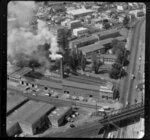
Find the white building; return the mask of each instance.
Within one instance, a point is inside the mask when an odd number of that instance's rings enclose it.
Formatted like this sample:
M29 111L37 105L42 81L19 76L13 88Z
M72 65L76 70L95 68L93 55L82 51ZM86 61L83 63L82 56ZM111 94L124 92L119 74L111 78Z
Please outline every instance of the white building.
M86 36L84 35L88 34L88 29L86 28L81 27L79 28L73 29L73 35L78 36L76 37Z
M72 10L68 10L67 13L69 16L69 17L78 18L86 16L91 14L95 11L90 9L81 8L81 9Z

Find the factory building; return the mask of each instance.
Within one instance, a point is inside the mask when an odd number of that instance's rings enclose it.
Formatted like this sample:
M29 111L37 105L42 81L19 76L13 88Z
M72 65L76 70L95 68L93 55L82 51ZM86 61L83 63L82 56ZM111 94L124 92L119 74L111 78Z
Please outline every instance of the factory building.
M28 101L28 98L17 94L10 95L12 94L7 94L7 115L11 114L14 110L20 107Z
M18 124L16 124L23 120L28 116L29 116L35 112L42 106L43 106L43 103L39 102L32 101L28 101L27 103L22 106L18 109L16 110L11 114L7 117L7 125L6 130L8 135L9 133L9 136L13 136L21 131L22 132L22 128L20 131L20 127L19 126L18 128ZM20 123L19 125L20 126Z
M105 93L105 96L109 96L109 98L113 98L113 83L110 87L110 83L108 84L109 83L97 84L96 82L95 86L93 81L93 85L88 83L84 83L71 81L63 80L63 89L64 93L66 93L70 95L75 97L76 98L82 97L86 99L87 99L91 97L96 100L99 101Z
M111 54L99 54L101 55L97 57L100 59L103 63L104 61L104 64L111 64L115 63L117 58L116 55L111 55L113 54L109 55Z
M72 108L70 107L60 107L58 108L57 108L52 112L48 115L49 120L52 125L57 127L63 125L63 124L65 121L66 117L70 116L72 113Z
M31 116L28 116L21 121L19 123L22 130L24 134L32 135L37 134L42 128L43 130L43 127L47 125L48 126L50 124L48 119L47 116L54 108L54 106L50 104L46 104L44 103L42 107L41 107L35 112L31 114L29 115Z
M87 35L88 33L88 29L87 28L79 27L81 28L77 28L73 29L73 35L77 37L82 37Z
M111 43L113 39L118 39L116 40L123 41L127 39L123 36L120 36L116 38L109 38L104 40L98 41L94 44L89 45L79 48L80 51L81 49L83 53L84 51L84 55L85 53L87 57L91 57L92 53L92 52L96 52L99 53L103 52L104 48L105 48L104 45L107 44Z
M82 39L78 39L74 40L69 43L69 47L71 50L74 46L75 47L79 48L87 45L94 44L97 40L98 42L98 37L94 36L89 36L91 37L83 37Z
M88 15L91 15L94 11L94 10L82 8L83 9L69 10L67 11L68 17L73 18L75 19L84 17Z

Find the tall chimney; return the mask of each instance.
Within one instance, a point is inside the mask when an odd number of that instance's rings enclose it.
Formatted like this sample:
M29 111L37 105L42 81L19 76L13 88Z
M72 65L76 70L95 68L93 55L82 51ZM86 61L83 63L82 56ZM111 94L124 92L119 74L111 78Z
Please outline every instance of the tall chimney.
M63 56L60 60L60 74L61 78L64 78L64 71L63 60Z

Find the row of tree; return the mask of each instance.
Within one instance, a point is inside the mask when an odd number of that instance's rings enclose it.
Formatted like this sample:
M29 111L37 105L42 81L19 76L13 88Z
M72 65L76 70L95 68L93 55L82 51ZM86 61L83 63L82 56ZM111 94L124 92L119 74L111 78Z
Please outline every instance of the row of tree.
M112 41L112 53L116 55L117 59L116 60L116 64L115 62L112 66L111 72L110 70L109 76L114 79L118 79L122 77L127 75L127 73L123 67L123 66L127 66L129 63L128 56L130 53L130 51L125 48L125 42L117 40L118 39L116 39Z

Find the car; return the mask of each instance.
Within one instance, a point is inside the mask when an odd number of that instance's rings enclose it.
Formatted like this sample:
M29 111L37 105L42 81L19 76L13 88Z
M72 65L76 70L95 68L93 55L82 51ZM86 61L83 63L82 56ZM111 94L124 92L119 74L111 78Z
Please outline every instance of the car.
M50 96L52 94L47 93L43 94L46 96Z
M135 75L133 73L132 75L132 79L134 80L135 79Z
M70 127L73 128L76 126L74 124L70 124Z

